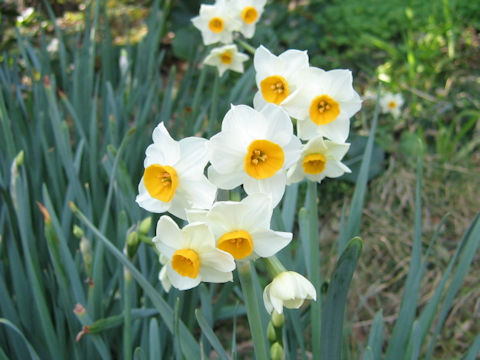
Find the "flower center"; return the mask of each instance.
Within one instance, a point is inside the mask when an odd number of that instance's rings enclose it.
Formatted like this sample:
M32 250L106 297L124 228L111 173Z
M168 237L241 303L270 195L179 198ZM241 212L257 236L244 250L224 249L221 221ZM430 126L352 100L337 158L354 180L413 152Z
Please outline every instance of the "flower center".
M279 105L290 93L287 81L283 77L278 75L274 75L266 78L260 82L260 89L263 96L266 101L272 103Z
M251 6L247 6L242 10L241 17L243 21L247 24L251 24L255 22L258 18L258 14L257 10L253 7Z
M395 101L390 101L388 104L388 108L391 109L393 109L397 107L397 105Z
M222 18L218 17L214 17L211 19L210 20L208 25L210 30L215 33L219 33L223 31L224 29L224 22Z
M247 231L239 230L238 231L234 231L223 234L219 239L217 243L217 248L218 248L229 253L236 259L242 259L250 255L253 251L253 241L251 235Z
M323 154L317 153L313 153L315 154L310 154L305 156L303 159L303 168L305 172L305 173L312 174L318 174L324 171L325 167L327 161L325 156Z
M325 125L332 122L337 118L340 113L340 107L338 103L328 95L321 95L314 98L310 106L310 117L315 124L320 125Z
M244 161L244 168L247 174L257 179L264 179L273 176L277 171L281 169L284 163L284 151L280 146L267 140L254 140L249 146Z
M161 201L165 202L169 202L173 197L175 193L176 189L178 185L178 177L175 169L169 166L164 166L157 164L153 164L146 168L144 174L144 183L147 190L151 196Z
M195 278L198 276L200 269L200 262L198 254L194 250L188 249L178 249L173 255L171 261L173 269L182 276L186 276L191 278Z
M220 55L220 58L221 62L227 65L230 65L232 63L233 59L233 55L228 51L226 51Z

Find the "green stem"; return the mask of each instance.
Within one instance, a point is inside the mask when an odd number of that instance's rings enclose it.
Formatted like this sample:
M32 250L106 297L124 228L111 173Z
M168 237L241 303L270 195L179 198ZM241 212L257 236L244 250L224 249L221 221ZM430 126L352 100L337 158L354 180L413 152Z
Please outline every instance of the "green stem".
M281 273L287 271L286 269L280 261L276 256L272 256L268 258L263 258L269 272L273 278L280 274Z
M124 360L132 360L132 349L131 326L131 321L132 323L131 314L131 287L132 281L130 271L124 266L124 317L123 340L123 344Z
M309 228L310 252L309 257L311 273L310 275L312 284L314 285L317 295L317 301L311 303L311 318L312 330L313 356L316 360L320 358L320 347L321 325L321 301L320 286L321 282L320 271L320 257L318 233L319 231L318 215L317 200L317 183L309 181L307 187L306 205L309 219Z
M253 55L254 55L255 51L255 48L250 45L244 41L242 40L237 40L240 45L246 50Z
M249 325L253 340L256 360L268 360L268 354L266 346L265 331L262 324L260 313L259 305L258 303L252 276L251 271L251 261L246 262L237 262L237 269L246 305Z

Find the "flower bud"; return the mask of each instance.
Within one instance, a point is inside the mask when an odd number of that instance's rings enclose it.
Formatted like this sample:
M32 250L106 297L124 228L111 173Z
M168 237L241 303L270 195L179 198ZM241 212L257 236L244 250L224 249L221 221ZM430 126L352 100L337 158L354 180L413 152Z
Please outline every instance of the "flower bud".
M273 343L274 342L276 341L276 332L273 324L271 320L268 324L267 329L267 337L269 341Z
M282 327L284 323L285 318L283 314L284 313L278 313L278 312L274 310L272 313L271 320L274 326L278 328Z
M145 235L149 233L151 226L152 221L152 217L148 217L141 221L141 222L138 229L139 233Z
M135 256L139 243L139 239L138 234L136 231L132 231L134 232L130 232L127 236L126 245L126 253L129 258L133 258Z
M276 342L271 346L270 351L270 355L272 360L282 360L284 355L283 348L280 343Z
M74 224L73 233L77 238L82 239L84 237L84 233L83 228L82 230L79 226L75 225Z
M280 314L283 314L283 307L292 308L299 308L306 299L311 299L316 300L316 292L311 282L301 275L292 271L285 271L276 276L272 282L264 288L263 297L266 309L270 314L274 310Z
M90 240L89 241L86 237L82 237L80 243L80 250L83 260L86 272L89 277L91 272L92 258L92 252Z

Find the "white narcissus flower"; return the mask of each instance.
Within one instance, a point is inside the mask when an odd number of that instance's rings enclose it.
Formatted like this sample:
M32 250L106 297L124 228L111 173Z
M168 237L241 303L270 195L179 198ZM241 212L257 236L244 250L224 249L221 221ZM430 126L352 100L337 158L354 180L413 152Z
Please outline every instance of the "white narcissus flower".
M261 111L257 111L246 105L232 106L223 119L221 132L211 138L209 151L211 165L208 169L208 178L221 189L232 189L242 184L247 194L260 193L266 193L272 196L273 207L277 205L281 199L285 190L286 180L286 170L298 160L301 152L301 142L293 133L293 126L287 113L276 105L268 104Z
M270 229L270 222L273 210L270 196L263 194L254 194L248 196L239 202L230 201L220 202L216 202L209 211L187 211L187 216L189 221L199 221L207 223L214 235L218 248L230 253L237 260L244 260L257 257L268 257L272 256L289 244L292 238L292 233L275 231Z
M269 50L262 46L255 50L254 59L254 65L256 72L256 83L259 90L255 95L254 100L254 107L259 110L268 103L272 103L283 107L284 104L296 96L301 84L299 81L298 72L309 68L309 59L306 51L294 50L288 50L277 56L273 55Z
M136 202L146 210L157 213L168 212L182 219L186 219L185 209L190 208L206 209L210 208L216 196L216 187L208 181L204 174L204 169L208 161L207 140L202 138L190 137L177 141L171 138L163 123L161 123L153 130L153 144L148 146L144 163L145 170L138 187L139 193L136 198Z
M314 287L309 280L297 273L292 271L285 271L276 276L270 284L265 287L263 294L264 303L267 311L270 313L274 310L279 314L283 313L283 307L290 308L298 308L303 304L305 300L310 299L316 300L316 292Z
M205 59L203 63L209 65L218 67L219 74L221 77L226 70L230 70L242 73L244 72L244 68L243 63L249 59L248 55L238 52L237 46L233 44L219 47L212 49L209 55Z
M239 26L235 30L240 32L247 38L252 38L255 32L255 26L262 14L267 0L235 0L230 3L233 9L232 10L234 13L235 17L239 19Z
M352 82L352 75L350 71L341 69L328 71L324 71L318 68L310 67L309 69L298 74L298 79L302 86L299 93L296 97L289 99L283 105L293 118L298 119L297 124L297 133L300 138L304 140L308 140L318 136L323 136L337 142L345 142L349 134L350 122L350 118L361 108L361 99L357 92L353 89Z
M386 94L381 97L380 102L382 113L389 113L389 112L396 118L398 118L400 114L401 109L402 105L403 107L404 101L403 97L401 93L392 94L387 92Z
M235 268L235 262L232 256L228 253L216 248L214 236L207 225L203 223L195 223L189 224L182 229L168 216L163 215L160 219L157 225L156 234L153 241L160 254L167 258L167 262L162 269L159 275L160 279L165 278L162 282L163 286L170 284L180 290L185 290L193 288L203 281L208 282L221 283L233 280L232 272Z
M231 16L230 4L228 6L224 0L217 0L217 2L213 5L202 4L200 8L199 15L191 20L194 26L201 31L204 44L209 45L218 42L227 43L232 43L232 31L240 26L238 21Z
M333 178L343 175L346 172L350 174L351 170L341 162L342 159L350 147L350 143L337 143L329 140L325 140L321 137L316 137L304 145L301 157L294 166L287 171L287 185L301 181L305 176L309 181L320 182L326 177Z

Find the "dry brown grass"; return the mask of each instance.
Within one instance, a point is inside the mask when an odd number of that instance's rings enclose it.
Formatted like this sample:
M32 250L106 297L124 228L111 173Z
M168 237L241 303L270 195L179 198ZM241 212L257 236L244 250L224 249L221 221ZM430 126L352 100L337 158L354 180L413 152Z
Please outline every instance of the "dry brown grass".
M364 240L364 250L357 268L349 297L348 318L352 321L353 347L366 343L372 320L376 311L383 309L387 340L393 327L398 313L408 271L413 234L413 221L415 201L415 186L416 180L415 165L407 166L391 157L387 171L369 184L368 196L363 214L361 235ZM460 240L476 214L480 209L480 188L479 184L480 164L480 156L470 159L468 166L443 164L433 157L425 159L422 191L423 213L423 243L427 245L445 213L450 213L429 259L428 267L421 286L420 308L426 304L433 293ZM478 277L480 269L480 257L477 255L450 312L440 337L437 342L434 359L453 359L464 353L480 330L480 289ZM326 223L331 226L322 229L321 240L325 251L331 251L329 270L333 269L335 258L332 243L337 238L338 224ZM342 203L338 202L333 206L332 211L340 215Z

